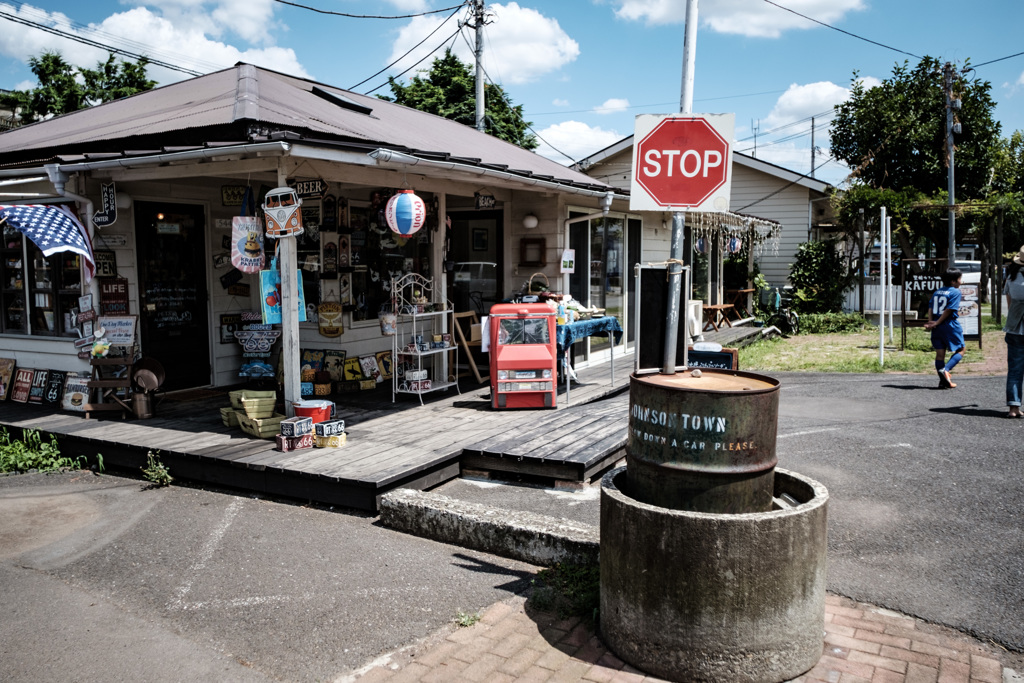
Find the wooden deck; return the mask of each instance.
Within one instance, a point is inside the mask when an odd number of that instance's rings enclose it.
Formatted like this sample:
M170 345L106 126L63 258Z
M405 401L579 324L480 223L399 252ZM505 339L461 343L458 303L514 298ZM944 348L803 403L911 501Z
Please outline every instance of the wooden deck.
M452 390L431 394L423 406L414 396L402 396L393 404L389 384L375 390L335 396L338 416L346 421L347 443L342 448L278 452L273 439L261 440L222 424L219 409L230 404L226 391L203 389L171 395L156 402L154 417L146 419L86 419L83 415L10 402L0 403L1 427L34 429L57 438L63 455L102 456L106 467L140 469L146 466L148 451L157 452L174 477L257 492L376 512L380 495L398 487L426 489L459 476L464 469L511 475L577 482L591 481L615 464L624 454L628 406L628 385L633 355L616 356L614 385L607 362L578 370L579 382L572 385L569 405L565 404L565 387L559 386L558 408L545 410L493 410L488 399L490 386L463 382L461 395ZM749 328L732 328L730 337L738 330L758 334Z

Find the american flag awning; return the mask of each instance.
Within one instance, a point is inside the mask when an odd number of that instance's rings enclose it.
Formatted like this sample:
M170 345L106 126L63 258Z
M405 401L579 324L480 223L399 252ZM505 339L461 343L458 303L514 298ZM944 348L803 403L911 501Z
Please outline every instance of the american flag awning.
M22 233L40 248L45 257L57 252L70 251L78 254L83 258L86 283L95 275L95 264L91 242L87 230L67 207L58 205L0 205L0 224L9 225Z

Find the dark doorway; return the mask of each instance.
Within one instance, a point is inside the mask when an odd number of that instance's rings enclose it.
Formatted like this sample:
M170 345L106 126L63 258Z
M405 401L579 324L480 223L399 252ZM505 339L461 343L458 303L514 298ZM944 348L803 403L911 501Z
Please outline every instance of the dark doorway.
M203 206L139 201L134 204L139 279L141 344L144 356L154 358L163 365L166 375L163 390L172 390L209 385L211 381L210 349L205 263L205 215Z
M449 214L452 221L446 259L449 263L448 272L448 293L456 312L474 311L481 317L489 314L490 306L506 298L501 275L503 271L503 211L477 211L453 212Z

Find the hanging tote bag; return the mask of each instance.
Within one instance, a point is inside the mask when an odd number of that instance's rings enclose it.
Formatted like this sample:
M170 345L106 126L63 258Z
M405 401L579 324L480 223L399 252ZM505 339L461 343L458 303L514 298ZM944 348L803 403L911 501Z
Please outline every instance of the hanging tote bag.
M260 298L263 324L281 324L282 320L281 274L278 267L276 254L271 261L269 269L260 271ZM306 319L306 309L302 276L302 270L297 270L298 296L297 306L298 310L298 320L303 323Z
M254 217L247 216L249 203L252 199L252 188L247 188L245 192L240 215L232 218L231 262L234 267L243 273L250 274L259 272L263 269L265 262L263 228L261 222Z

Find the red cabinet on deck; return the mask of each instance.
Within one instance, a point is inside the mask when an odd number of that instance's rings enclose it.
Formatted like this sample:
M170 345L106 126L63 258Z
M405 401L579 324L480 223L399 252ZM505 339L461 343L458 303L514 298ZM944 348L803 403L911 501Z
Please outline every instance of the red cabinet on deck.
M491 307L489 324L490 338L490 367L492 408L555 408L557 392L556 349L556 328L555 311L545 304L498 304Z

